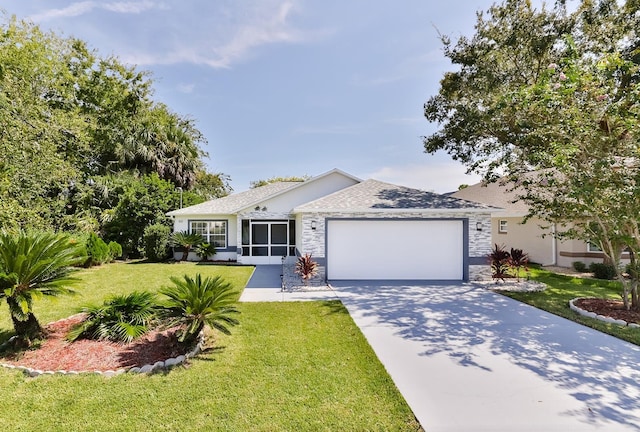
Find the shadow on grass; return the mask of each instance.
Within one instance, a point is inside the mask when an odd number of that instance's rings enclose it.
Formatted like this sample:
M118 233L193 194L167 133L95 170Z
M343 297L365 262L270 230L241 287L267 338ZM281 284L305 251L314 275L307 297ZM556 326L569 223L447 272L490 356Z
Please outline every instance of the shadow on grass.
M344 314L348 315L349 313L347 309L340 300L326 300L321 302L321 306L327 309L327 314Z

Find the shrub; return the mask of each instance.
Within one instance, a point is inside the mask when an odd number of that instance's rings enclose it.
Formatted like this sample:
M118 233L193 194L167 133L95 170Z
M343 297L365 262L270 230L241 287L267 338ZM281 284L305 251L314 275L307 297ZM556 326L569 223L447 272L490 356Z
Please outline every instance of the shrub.
M576 261L572 263L572 267L578 272L583 273L587 272L587 266L584 262L580 261Z
M216 251L215 245L208 243L201 243L196 246L195 246L194 250L197 256L200 257L201 261L205 261L207 260L209 256L211 256L215 255Z
M187 260L189 252L192 247L199 245L202 241L202 237L198 234L194 233L190 233L186 231L179 232L174 232L171 237L171 241L170 242L171 246L182 249L183 254L180 260L183 261Z
M171 231L169 227L163 224L154 224L145 228L143 236L144 252L146 257L149 261L156 262L162 261L168 258L169 254L169 242Z
M529 260L528 254L524 253L522 249L511 248L510 255L508 259L508 264L510 268L514 270L518 279L520 278L520 271L523 267L527 272L527 267Z
M86 250L88 258L87 265L90 266L100 265L110 261L112 257L108 246L105 242L94 233L91 233L88 238L86 242Z
M305 284L307 285L310 279L317 275L318 270L318 266L317 262L313 261L310 254L306 254L298 258L295 268L295 273L299 275Z
M600 263L593 263L589 265L589 270L593 273L595 278L600 279L607 280L611 280L615 278L616 274L616 270L614 266L610 264Z
M227 326L237 325L238 321L229 315L240 313L234 305L237 295L231 284L219 276L212 278L208 277L204 279L197 273L194 279L187 275L180 279L176 277L170 277L174 285L160 289L160 293L168 297L161 310L161 316L167 319L167 326L182 325L182 329L178 335L180 342L189 345L193 343L206 324L226 334L231 334Z
M118 243L114 241L108 242L108 246L112 260L114 260L117 258L122 257L123 251L122 246Z
M508 276L509 264L510 253L504 250L504 246L500 246L494 243L494 248L488 256L492 273L492 278L503 279Z
M135 291L127 295L114 296L105 301L102 306L91 306L83 307L79 311L87 314L86 319L75 326L67 335L67 340L73 341L84 338L128 343L146 333L151 323L155 317L157 308L155 294L144 291Z

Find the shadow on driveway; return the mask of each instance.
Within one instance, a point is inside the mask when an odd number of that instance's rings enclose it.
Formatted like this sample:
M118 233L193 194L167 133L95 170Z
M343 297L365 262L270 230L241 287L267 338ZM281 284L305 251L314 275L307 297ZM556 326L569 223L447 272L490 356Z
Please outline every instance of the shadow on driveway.
M332 282L339 296L367 337L387 328L395 337L418 344L417 355L431 360L415 374L438 374L431 369L443 364L448 372L456 371L466 377L472 368L478 372L477 377L487 376L508 381L512 379L513 389L518 388L516 381L520 375L526 380L533 373L532 379L553 392L545 401L557 400L558 421L565 424L568 420L576 424L576 430L640 430L640 347L561 318L471 284L451 285L416 285L408 283ZM515 366L508 376L502 376L504 364ZM388 353L386 362L401 361L392 353ZM463 393L474 393L473 380ZM434 395L426 395L425 403L430 402ZM435 361L442 356L448 358L447 362ZM392 367L386 365L393 378ZM454 363L455 367L449 370L449 363ZM427 430L431 425L422 423ZM485 399L477 403L488 404Z

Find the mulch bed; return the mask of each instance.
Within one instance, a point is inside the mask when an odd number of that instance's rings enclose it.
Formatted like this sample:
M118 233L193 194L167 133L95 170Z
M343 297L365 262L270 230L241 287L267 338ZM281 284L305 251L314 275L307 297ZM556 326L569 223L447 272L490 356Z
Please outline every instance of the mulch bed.
M184 350L178 346L175 334L176 328L162 331L152 331L140 338L128 344L122 344L106 341L98 341L82 339L72 343L65 340L66 335L74 324L78 323L84 318L81 314L48 324L45 328L48 336L37 349L23 351L6 355L0 362L45 371L55 371L59 370L74 371L100 371L115 370L151 364L184 354Z
M640 324L640 312L626 310L622 301L620 300L593 298L587 298L583 299L576 299L573 304L581 309L601 315L623 320L629 323L635 323Z

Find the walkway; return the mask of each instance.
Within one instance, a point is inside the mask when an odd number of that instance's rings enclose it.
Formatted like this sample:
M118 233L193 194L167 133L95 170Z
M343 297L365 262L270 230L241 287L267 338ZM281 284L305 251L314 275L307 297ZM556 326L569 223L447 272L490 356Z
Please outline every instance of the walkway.
M281 283L282 265L260 265L255 267L254 272L251 277L239 300L241 302L302 301L307 301L337 299L335 292L331 290L325 291L304 291L282 292Z

